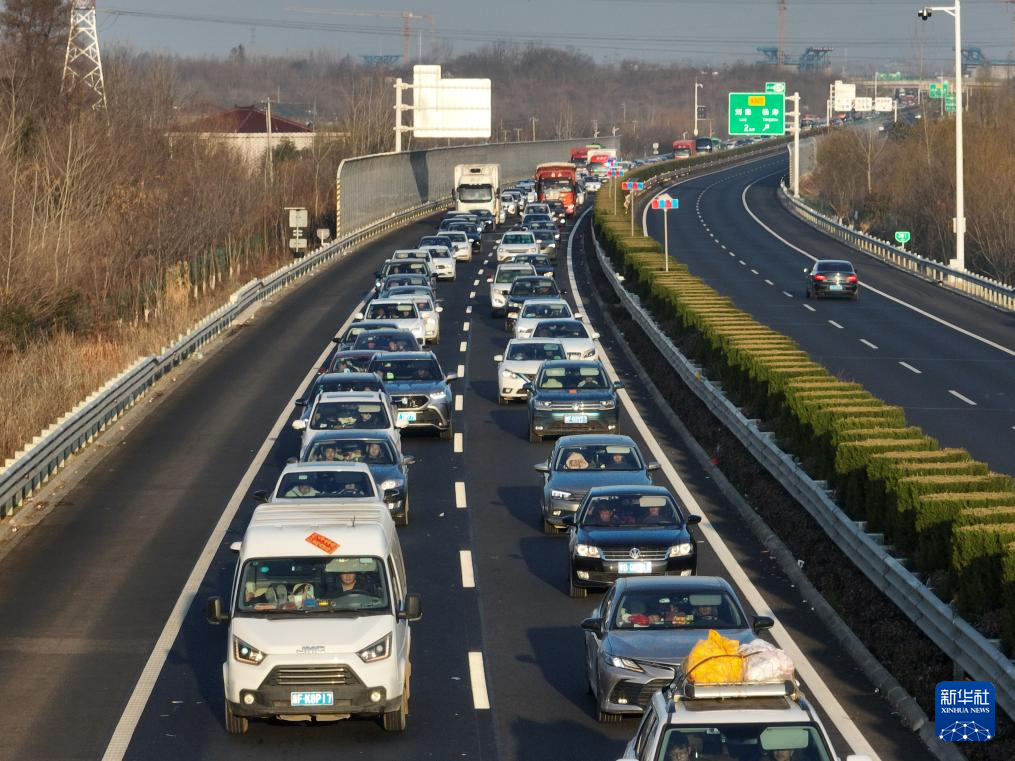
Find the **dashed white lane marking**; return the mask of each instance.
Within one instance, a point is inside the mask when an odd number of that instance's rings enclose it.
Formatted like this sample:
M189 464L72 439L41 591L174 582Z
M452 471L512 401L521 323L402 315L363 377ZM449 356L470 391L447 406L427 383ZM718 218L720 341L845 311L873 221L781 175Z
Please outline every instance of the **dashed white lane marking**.
M812 312L816 312L816 308L806 303L802 306L806 309Z
M875 350L879 349L879 347L871 342L865 339L860 339L860 342L869 347Z
M461 394L455 397L455 411L462 411L464 407L464 398Z
M736 255L733 251L729 251L729 256L735 258L736 256Z
M955 390L949 389L949 393L957 398L962 401L971 406L977 406L977 403Z
M772 286L774 286L774 284L771 280L767 279L765 279L764 282L769 285Z
M922 374L922 371L915 367L903 361L899 361L899 364L903 367L907 369L915 374Z
M464 482L459 481L455 483L455 496L456 508L461 509L466 508L466 494Z
M484 268L479 268L477 272L478 275L482 275L484 272Z
M462 453L464 450L464 441L463 434L459 432L454 433L453 449L454 453Z
M757 275L760 273L755 269L751 268L753 269L750 270L752 274Z
M471 314L474 306L470 305L466 307L466 314Z
M721 249L725 251L727 248L724 244L720 244Z
M460 352L464 353L465 352L467 351L467 345L468 347L467 341L463 341L461 342L460 343Z
M471 687L473 696L474 708L477 710L488 710L490 706L485 674L485 671L482 652L470 651L468 655Z
M471 291L469 294L469 299L471 299L475 298L476 294L476 292L475 291Z
M747 266L747 263L743 260L739 260L740 265L745 266Z
M457 367L457 374L460 378L464 378L465 374L465 365L460 363Z
M480 281L478 280L480 279L475 279L473 283L473 287L478 287Z
M840 324L833 320L828 320L828 323L834 327L838 329L844 329L844 327Z
M470 327L470 325L469 321L465 321L463 324L463 332L468 332Z
M475 588L475 576L471 550L459 550L462 581L463 588Z

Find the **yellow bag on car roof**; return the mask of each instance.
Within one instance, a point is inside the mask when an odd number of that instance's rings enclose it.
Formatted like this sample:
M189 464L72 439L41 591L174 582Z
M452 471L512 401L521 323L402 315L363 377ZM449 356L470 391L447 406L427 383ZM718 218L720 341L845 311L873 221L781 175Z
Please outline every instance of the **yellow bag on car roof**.
M740 683L743 678L743 658L738 652L740 642L725 638L714 630L709 630L707 639L699 640L693 647L686 660L684 672L690 682L700 684L721 684Z

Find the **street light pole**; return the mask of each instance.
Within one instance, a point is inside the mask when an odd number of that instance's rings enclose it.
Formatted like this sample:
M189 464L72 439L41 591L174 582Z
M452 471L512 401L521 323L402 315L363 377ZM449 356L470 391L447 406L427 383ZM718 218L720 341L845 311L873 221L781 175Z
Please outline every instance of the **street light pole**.
M941 11L953 16L955 24L955 103L956 159L956 214L953 224L956 240L955 257L950 264L955 268L964 271L965 265L964 171L963 140L963 112L961 42L961 0L955 0L954 6L937 6L925 7L918 11L918 16L925 21L929 19L932 11Z
M699 134L698 127L698 117L699 113L698 108L698 90L704 86L695 79L694 88L694 125L693 134L696 138Z

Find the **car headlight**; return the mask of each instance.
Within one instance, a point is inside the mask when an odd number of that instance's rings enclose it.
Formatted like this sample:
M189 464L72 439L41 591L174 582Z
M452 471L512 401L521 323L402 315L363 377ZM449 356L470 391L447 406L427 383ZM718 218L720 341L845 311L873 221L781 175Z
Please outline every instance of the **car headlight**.
M637 672L644 673L644 669L635 661L627 658L617 657L619 656L606 655L605 658L610 665L614 667Z
M390 632L379 640L367 647L357 653L361 660L367 663L375 662L389 657L391 653L391 634Z
M588 545L579 543L575 545L575 551L578 556L582 557L597 558L601 557L599 548L593 545Z
M572 495L571 493L566 491L560 490L551 490L551 498L556 499L570 499Z
M616 404L615 400L611 399L605 399L600 401L601 408L606 409L610 409L615 408Z
M582 354L582 358L587 359L596 357L596 348L591 349L587 350Z
M404 487L404 481L397 479L390 479L383 481L380 485L381 492L398 489Z
M536 401L535 406L539 409L549 409L552 407L552 403L549 401Z
M254 665L258 665L265 659L265 654L237 637L233 635L233 656L238 662Z
M434 401L441 401L446 399L448 395L446 391L442 390L441 391L433 392L429 394L429 398Z
M668 557L672 558L675 557L680 557L690 555L694 550L693 543L687 542L671 546L668 552Z

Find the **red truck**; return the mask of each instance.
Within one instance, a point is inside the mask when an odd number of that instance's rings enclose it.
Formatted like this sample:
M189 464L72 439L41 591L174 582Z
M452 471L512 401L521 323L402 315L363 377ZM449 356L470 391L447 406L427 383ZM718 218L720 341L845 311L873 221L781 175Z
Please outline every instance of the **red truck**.
M578 167L584 166L586 164L589 148L587 147L571 148L570 157L571 163Z
M576 207L577 173L575 165L570 163L545 163L537 166L535 172L536 190L538 201L543 202L551 200L558 200L562 202L567 216L573 215Z
M694 140L677 140L672 143L673 159L684 159L693 157L696 152Z

